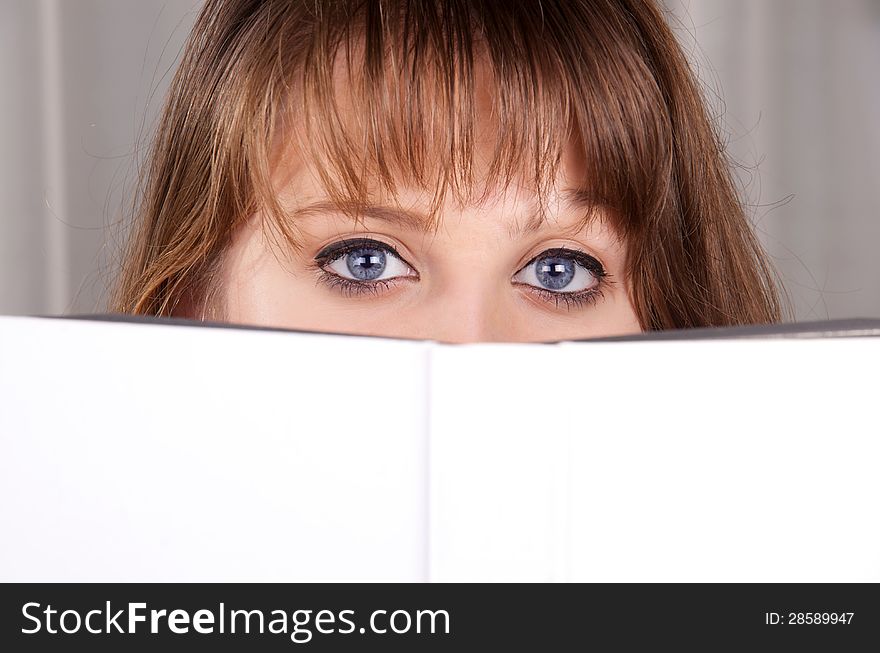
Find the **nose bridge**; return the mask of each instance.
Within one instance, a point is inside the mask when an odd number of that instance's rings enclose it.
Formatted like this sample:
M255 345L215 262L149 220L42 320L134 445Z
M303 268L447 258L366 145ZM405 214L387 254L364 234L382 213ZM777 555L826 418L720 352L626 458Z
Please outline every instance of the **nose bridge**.
M505 284L510 282L507 276L509 267L502 255L504 239L500 234L497 222L486 219L485 215L466 213L444 221L447 239L442 265L437 265L431 278L430 291L433 306L431 330L434 338L449 342L477 342L507 340L512 336L509 306L505 306L509 293L505 293Z
M438 299L433 317L434 321L432 327L437 339L449 342L485 342L506 340L510 325L510 320L501 309L498 289L490 284L463 284L450 285Z

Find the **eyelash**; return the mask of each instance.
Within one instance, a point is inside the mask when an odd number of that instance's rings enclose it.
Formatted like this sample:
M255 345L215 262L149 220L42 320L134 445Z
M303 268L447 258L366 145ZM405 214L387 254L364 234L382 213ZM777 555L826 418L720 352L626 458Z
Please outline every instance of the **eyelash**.
M318 269L318 282L331 289L335 290L347 297L361 296L370 294L376 296L380 295L394 285L396 279L380 280L367 282L348 279L322 269Z
M517 284L535 295L559 309L561 301L567 311L595 305L604 298L604 291L608 285L614 283L602 264L595 258L580 251L562 247L546 250L529 260L520 270L533 265L538 258L549 256L561 256L570 258L590 272L597 279L597 288L572 292L555 292L528 284Z
M604 299L604 292L602 286L606 283L600 279L600 285L596 288L588 290L571 293L559 292L554 292L544 289L528 285L527 290L540 296L543 301L554 304L556 308L559 308L560 302L564 302L566 310L578 309L588 305L592 306L598 303L602 299Z
M342 277L325 269L327 265L354 250L365 247L372 247L383 250L397 257L415 272L415 269L390 245L381 241L367 238L359 238L340 241L322 249L315 257L312 266L317 275L317 279L319 283L348 297L354 297L368 295L378 296L393 287L401 278L388 279L371 281L358 281ZM417 280L418 276L412 277Z
M392 246L381 241L363 238L341 241L325 248L316 256L313 265L319 283L348 297L358 297L368 295L378 296L392 288L401 277L391 279L372 281L358 281L342 277L325 269L325 266L354 250L367 246L385 250L398 258L413 270L415 270ZM608 279L609 275L597 260L579 251L563 248L543 251L527 263L522 269L533 264L540 256L546 256L550 253L570 257L596 277L599 284L596 288L574 292L555 292L527 284L517 284L540 297L544 301L558 308L564 302L566 311L595 305L604 298L604 289L607 284L614 283Z

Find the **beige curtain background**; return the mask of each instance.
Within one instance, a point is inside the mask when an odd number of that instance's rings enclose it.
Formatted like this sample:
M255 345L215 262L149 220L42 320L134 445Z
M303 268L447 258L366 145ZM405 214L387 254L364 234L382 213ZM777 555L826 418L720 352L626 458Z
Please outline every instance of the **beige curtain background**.
M729 142L728 153L740 165L736 168L757 228L788 288L799 320L880 316L880 81L880 0L666 0L673 26L700 77Z
M669 19L704 86L725 139L753 219L789 291L799 320L880 315L880 0L665 0ZM179 52L200 4L197 0L0 0L0 314L47 314L101 311L136 177L140 143L148 135Z
M122 231L120 223L131 205L141 139L146 137L158 111L175 62L200 5L197 0L0 0L0 255L0 314L49 314L101 312Z

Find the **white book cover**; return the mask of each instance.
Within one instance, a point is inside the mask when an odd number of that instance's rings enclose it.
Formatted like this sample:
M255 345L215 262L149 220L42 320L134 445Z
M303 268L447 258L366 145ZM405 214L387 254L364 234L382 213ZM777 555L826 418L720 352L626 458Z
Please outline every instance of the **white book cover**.
M880 581L880 428L875 412L880 341L875 323L697 332L630 339L539 344L446 345L428 342L240 328L216 328L167 323L0 317L0 581Z
M49 319L2 318L0 330L0 581L406 581L426 578L426 416L424 380L427 351L422 343L260 331Z

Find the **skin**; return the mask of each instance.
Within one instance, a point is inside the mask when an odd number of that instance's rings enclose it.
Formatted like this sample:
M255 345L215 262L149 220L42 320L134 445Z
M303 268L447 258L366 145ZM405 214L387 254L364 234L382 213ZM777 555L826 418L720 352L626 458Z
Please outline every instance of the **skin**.
M508 341L543 341L635 333L640 330L623 275L626 249L605 220L596 219L583 229L576 229L583 216L573 211L562 212L537 230L520 233L527 204L506 194L487 207L443 210L439 230L428 233L408 220L366 216L357 226L341 212L317 211L304 214L296 221L301 247L298 251L280 251L261 216L254 216L235 235L222 270L227 320L239 323L310 330L429 339L451 342ZM367 238L391 245L403 258L399 263L386 251L385 284L360 295L321 283L314 256L332 243L353 238ZM601 296L578 305L537 290L544 287L529 262L549 248L563 248L586 253L600 262L606 271ZM577 287L596 288L598 277L575 262ZM326 265L325 274L351 275L344 256ZM307 205L325 198L315 187L297 193ZM403 210L417 212L418 200ZM297 186L309 186L304 178Z
M281 205L293 215L299 248L286 247L262 214L253 215L234 235L221 269L225 318L236 323L309 330L437 340L446 342L547 341L636 333L640 331L624 274L627 248L610 227L610 215L598 206L587 226L583 226L589 209L569 201L564 191L585 178L584 162L574 141L564 153L549 205L549 219L539 226L530 218L536 206L536 195L517 183L505 190L495 189L481 206L469 201L461 207L446 197L437 229L426 231L420 216L428 212L429 194L412 188L400 188L396 203L374 193L374 205L387 207L355 223L341 212L310 207L329 200L315 174L297 158L292 146L284 151L272 178ZM405 262L399 263L386 253L385 282L360 295L324 284L315 256L329 245L351 238L368 238L392 246ZM530 261L552 247L585 253L601 263L606 275L602 280L577 264L574 279L566 288L599 286L602 295L577 305L543 287ZM478 97L478 133L487 136L477 142L475 165L478 178L486 168L494 142L488 116L492 98ZM350 274L344 257L324 267L324 274Z

